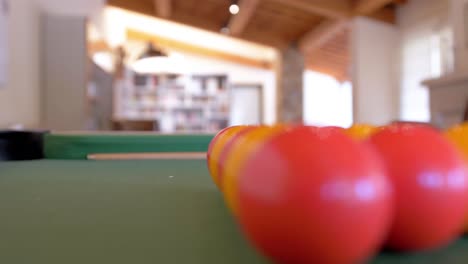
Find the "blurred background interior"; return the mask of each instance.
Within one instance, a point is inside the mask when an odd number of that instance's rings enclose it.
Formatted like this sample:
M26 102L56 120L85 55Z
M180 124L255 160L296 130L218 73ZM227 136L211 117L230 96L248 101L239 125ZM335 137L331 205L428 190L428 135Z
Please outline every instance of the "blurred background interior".
M0 0L0 128L16 128L64 130L102 130L157 131L163 133L211 133L229 125L244 124L271 124L279 122L302 122L306 124L348 126L354 122L380 125L396 120L429 122L444 127L463 120L468 100L468 0L281 0L80 0Z

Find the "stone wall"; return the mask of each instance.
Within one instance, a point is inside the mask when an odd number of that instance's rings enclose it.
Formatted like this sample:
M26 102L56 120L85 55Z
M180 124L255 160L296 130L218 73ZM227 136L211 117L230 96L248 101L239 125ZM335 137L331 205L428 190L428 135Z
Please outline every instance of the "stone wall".
M278 72L279 76L278 85L279 83L278 96L279 101L278 118L279 122L293 122L297 123L303 121L303 82L304 60L303 56L296 47L291 46L285 50L280 54L280 62Z

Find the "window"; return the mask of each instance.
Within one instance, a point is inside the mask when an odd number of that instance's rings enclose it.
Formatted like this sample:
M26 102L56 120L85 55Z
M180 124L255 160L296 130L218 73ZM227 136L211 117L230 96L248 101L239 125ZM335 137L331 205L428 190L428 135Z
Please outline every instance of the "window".
M303 93L304 101L304 123L310 125L350 127L353 121L352 94L352 86L350 82L341 83L332 77L324 74L310 71L306 71L304 74L304 89Z
M452 30L444 23L439 20L434 20L419 24L417 27L407 28L403 28L401 52L401 86L400 97L401 101L400 118L407 121L417 121L426 122L430 121L430 114L429 93L428 89L421 84L422 81L432 78L437 78L451 72L454 66L453 49L453 41Z

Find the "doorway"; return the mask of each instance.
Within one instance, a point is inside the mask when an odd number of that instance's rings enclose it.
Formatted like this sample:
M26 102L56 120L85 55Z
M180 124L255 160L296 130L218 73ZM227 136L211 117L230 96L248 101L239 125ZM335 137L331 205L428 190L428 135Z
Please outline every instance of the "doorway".
M258 84L231 84L230 107L230 125L257 125L263 123L263 89L262 85Z

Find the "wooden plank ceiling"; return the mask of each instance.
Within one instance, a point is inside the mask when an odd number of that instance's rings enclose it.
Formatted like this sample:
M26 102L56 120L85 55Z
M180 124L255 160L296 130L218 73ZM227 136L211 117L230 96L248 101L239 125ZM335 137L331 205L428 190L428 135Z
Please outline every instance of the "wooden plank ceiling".
M107 4L144 14L162 18L216 32L220 32L224 28L231 36L281 49L297 44L306 58L306 65L309 69L331 75L341 81L349 80L350 56L349 48L350 44L349 38L350 30L348 26L350 19L354 16L364 16L390 23L394 23L395 17L395 9L398 4L403 4L406 0L262 0L122 0L109 0ZM240 8L239 14L234 15L229 14L229 6L235 2Z

